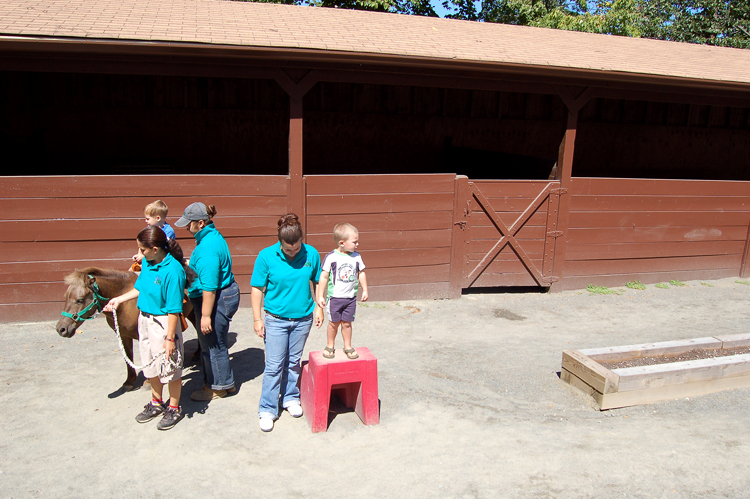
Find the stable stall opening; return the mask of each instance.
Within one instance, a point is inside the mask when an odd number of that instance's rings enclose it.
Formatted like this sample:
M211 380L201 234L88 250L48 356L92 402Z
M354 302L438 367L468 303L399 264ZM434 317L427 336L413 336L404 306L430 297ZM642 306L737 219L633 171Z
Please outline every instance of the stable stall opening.
M750 157L747 153L750 142L750 109L746 108L688 103L676 103L597 98L591 101L580 111L573 169L573 177L601 177L710 180L750 180Z
M241 174L286 175L288 171L289 100L274 80L137 75L26 72L0 72L0 146L4 152L4 163L11 174L35 175L170 174Z
M495 179L549 179L557 159L559 146L565 130L566 109L561 99L554 95L423 87L320 82L304 98L304 174L454 173L472 178Z

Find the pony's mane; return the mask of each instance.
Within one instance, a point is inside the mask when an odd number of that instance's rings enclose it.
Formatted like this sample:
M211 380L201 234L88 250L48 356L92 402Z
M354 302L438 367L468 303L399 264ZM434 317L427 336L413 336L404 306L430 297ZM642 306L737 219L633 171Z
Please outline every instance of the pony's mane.
M76 285L85 286L85 278L89 275L104 278L110 278L127 280L130 276L130 272L125 272L112 269L103 269L95 267L89 267L82 269L78 269L65 277L65 283L69 285Z

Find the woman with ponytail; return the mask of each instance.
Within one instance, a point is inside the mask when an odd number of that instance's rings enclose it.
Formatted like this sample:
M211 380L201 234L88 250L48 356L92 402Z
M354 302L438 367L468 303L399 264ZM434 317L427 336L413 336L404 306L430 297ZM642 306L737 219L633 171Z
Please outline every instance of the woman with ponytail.
M215 398L221 398L236 391L234 378L228 351L228 336L230 323L239 306L240 292L232 271L232 260L227 243L212 221L217 209L212 205L207 206L199 201L188 206L179 220L174 223L178 227L186 227L196 240L196 247L190 258L189 266L198 276L188 289L188 296L191 301L199 327L198 338L201 349L201 360L204 383L203 388L192 393L189 397L195 401L209 401Z
M271 431L279 414L279 405L294 417L299 417L303 414L300 402L300 393L297 383L301 370L300 361L313 321L319 329L323 322L323 311L315 302L315 287L320 279L321 265L319 253L315 248L302 242L304 234L296 214L286 214L278 220L278 235L279 243L261 250L256 260L251 280L251 299L255 333L265 341L265 365L259 409L260 427L263 432ZM265 293L265 318L261 314L261 303Z
M145 365L164 353L168 359L182 358L184 351L179 316L183 309L183 300L186 278L182 249L174 239L169 240L161 228L149 225L137 235L138 252L143 256L142 269L133 289L122 295L111 299L103 310L111 312L123 302L137 298L137 305L140 312L138 323L140 360ZM170 429L182 419L183 415L180 408L182 365L168 373L161 372L161 363L156 362L142 370L150 382L152 400L136 418L137 422L144 423L162 414L162 419L156 427L160 430ZM163 384L169 385L169 405L162 401Z

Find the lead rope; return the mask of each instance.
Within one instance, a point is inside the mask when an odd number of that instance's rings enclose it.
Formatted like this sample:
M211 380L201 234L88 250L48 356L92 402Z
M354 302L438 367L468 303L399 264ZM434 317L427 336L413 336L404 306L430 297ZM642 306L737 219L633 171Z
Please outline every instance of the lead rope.
M169 376L178 369L183 368L183 359L179 348L175 348L175 353L172 357L167 358L164 351L161 352L148 363L142 366L137 366L130 360L126 354L119 329L119 325L116 310L112 310L115 328L115 332L118 338L118 346L123 357L127 364L136 371L141 371L159 362L160 373L162 377Z

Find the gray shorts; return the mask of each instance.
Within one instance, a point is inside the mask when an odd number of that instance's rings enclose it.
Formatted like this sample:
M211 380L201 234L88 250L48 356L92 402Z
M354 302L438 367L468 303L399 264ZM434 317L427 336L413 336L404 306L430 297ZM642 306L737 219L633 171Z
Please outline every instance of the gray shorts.
M355 318L356 306L356 297L348 298L341 298L331 297L326 304L326 315L329 322L337 323L342 321L347 322L353 322Z

